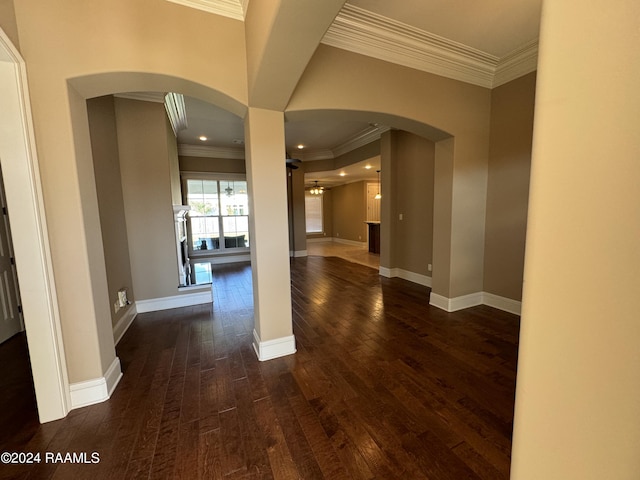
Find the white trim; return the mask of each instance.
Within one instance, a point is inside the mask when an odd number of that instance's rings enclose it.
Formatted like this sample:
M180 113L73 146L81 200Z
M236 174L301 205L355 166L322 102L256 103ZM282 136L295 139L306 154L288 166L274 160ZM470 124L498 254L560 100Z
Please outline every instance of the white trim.
M71 409L79 408L103 402L109 398L122 377L122 373L119 358L116 356L112 363L103 377L91 380L70 384Z
M307 238L306 241L308 243L328 243L332 242L332 237L318 237L316 238Z
M303 257L307 257L308 255L308 253L306 249L305 250L289 251L290 257L296 258Z
M534 40L526 44L501 58L497 65L493 81L493 88L507 83L513 80L536 70L537 70L538 48L538 41Z
M5 33L0 27L0 88L3 98L2 115L0 119L0 160L3 172L6 198L10 217L18 277L29 281L22 290L21 295L30 360L39 418L42 423L66 417L70 407L69 386L57 297L48 240L48 235L31 111L25 62Z
M206 158L229 159L245 160L245 152L243 148L221 147L185 144L178 144L178 156L185 156Z
M238 20L244 21L245 13L248 6L249 0L167 0L167 1L189 7L198 9L206 12L215 14Z
M179 131L186 129L188 127L185 104L183 95L178 93L168 92L164 98L164 106L175 136L177 137Z
M336 243L344 244L354 246L366 248L367 246L367 242L363 242L345 239L344 239L337 237L333 237L332 240Z
M366 128L362 131L354 135L341 144L332 149L334 157L338 157L356 149L378 140L380 140L382 134L391 129L387 126L371 126Z
M537 52L538 40L535 39L502 57L498 57L474 48L346 3L320 43L423 71L488 88L494 88L537 69Z
M482 292L478 292L454 298L448 298L437 294L431 291L429 304L442 309L448 312L453 312L482 304Z
M380 275L389 278L401 278L408 281L421 285L428 287L432 287L432 278L428 276L421 274L398 268L389 268L380 266L379 271Z
M203 304L207 303L211 303L213 298L212 291L210 286L204 286L208 289L202 292L165 297L152 299L138 300L135 303L136 311L139 313L144 313Z
M221 255L208 257L207 260L212 264L226 264L233 263L250 262L251 260L250 252L236 255ZM195 262L195 259L198 259L198 257L192 257L192 260L194 260L194 263L204 263L202 262Z
M253 335L254 339L253 346L257 356L260 361L265 361L293 354L296 352L295 338L293 335L263 342L260 339L255 329L254 328Z
M132 304L127 307L127 310L113 328L114 344L117 345L124 335L134 320L137 315L136 304Z
M486 292L483 292L483 304L496 308L500 310L520 316L521 314L521 308L522 302L504 297L503 297Z
M304 162L331 159L335 158L334 152L330 149L318 149L314 150L309 150L305 152L295 152L296 159L297 158Z
M489 88L492 86L495 67L499 61L498 57L425 31L403 23L346 3L323 38L322 43L335 47L450 78Z
M479 305L485 305L520 316L521 308L521 302L485 292L478 292L454 298L449 298L430 292L430 304L448 312L453 312Z

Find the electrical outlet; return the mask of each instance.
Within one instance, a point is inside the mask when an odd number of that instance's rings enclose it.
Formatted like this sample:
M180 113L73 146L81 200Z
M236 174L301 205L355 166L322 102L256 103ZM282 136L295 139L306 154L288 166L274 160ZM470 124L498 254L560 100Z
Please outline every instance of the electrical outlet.
M432 270L432 264L428 264L428 271L431 272Z
M399 216L399 220L403 220L403 213L400 213Z

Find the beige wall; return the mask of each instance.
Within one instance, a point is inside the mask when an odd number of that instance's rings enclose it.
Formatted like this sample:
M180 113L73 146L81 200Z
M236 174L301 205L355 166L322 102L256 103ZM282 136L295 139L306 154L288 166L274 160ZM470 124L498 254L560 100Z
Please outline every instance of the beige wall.
M640 295L640 138L638 131L640 123L640 65L638 61L640 4L637 0L624 0L614 3L596 0L577 8L573 1L546 1L543 7L536 98L527 237L511 478L515 480L613 479L630 480L640 478L640 326L638 306Z
M181 172L200 172L223 173L246 173L246 168L244 159L223 159L199 157L181 156L179 158L179 168Z
M301 79L287 108L287 118L302 119L316 110L341 110L345 119L354 118L389 125L438 142L452 136L454 140L453 155L442 160L452 163L448 177L440 180L450 184L451 198L442 207L437 203L445 199L435 196L435 209L444 208L444 212L451 217L449 222L441 223L450 230L435 229L436 234L446 237L440 243L448 242L450 255L438 261L439 269L434 268L433 276L449 277L437 283L439 295L451 298L482 291L484 262L484 230L489 146L490 90L366 57L323 45L320 45ZM441 250L434 250L434 256L439 255ZM381 262L386 257L381 251ZM334 235L338 231L334 222ZM384 240L384 229L381 233Z
M366 182L362 181L331 188L332 204L332 215L333 237L339 239L360 242L367 242L366 214Z
M434 175L435 144L431 141L406 132L398 132L396 158L392 160L392 166L396 171L397 190L395 194L398 216L392 219L392 248L395 252L396 263L393 267L428 276L432 276L427 266L432 263L433 229ZM399 214L403 214L403 220L399 219Z
M484 291L518 301L522 299L522 283L524 264L525 241L531 159L531 151L536 74L534 72L494 89L492 93L491 126L484 264Z
M13 4L13 0L0 0L0 27L5 33L17 49L19 50L20 47L14 8Z
M247 97L243 26L240 22L162 1L143 0L134 3L124 0L97 1L85 3L68 0L45 2L26 0L14 4L21 52L27 63L32 110L57 295L70 381L73 383L102 377L115 357L108 292L86 110L85 99L123 91L178 91L212 102L242 116ZM172 35L176 24L181 25L180 35ZM134 286L138 298L147 294Z
M128 289L129 298L135 298L131 273L127 229L125 219L125 208L123 198L114 101L112 95L88 100L87 105L98 202L106 268L109 300L112 307L118 297L117 292L122 288ZM111 307L111 319L114 326L122 317L129 307L120 309L117 314Z
M117 98L115 102L121 174L133 285L137 300L155 299L177 295L178 279L174 220L173 216L170 165L170 156L167 150L167 136L173 133L166 128L166 116L164 104Z

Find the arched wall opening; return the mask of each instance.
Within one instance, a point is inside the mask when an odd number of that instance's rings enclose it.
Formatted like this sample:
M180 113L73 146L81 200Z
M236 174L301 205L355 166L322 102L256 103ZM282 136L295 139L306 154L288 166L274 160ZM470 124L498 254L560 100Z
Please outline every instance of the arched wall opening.
M344 110L305 110L285 113L286 119L292 122L310 120L332 122L349 120L381 125L392 130L384 132L379 141L382 181L380 274L389 277L398 276L431 287L438 294L445 295L450 283L450 259L452 191L453 185L453 157L455 138L445 131L417 120L384 112ZM347 158L359 159L357 154L334 159L337 168L342 166Z

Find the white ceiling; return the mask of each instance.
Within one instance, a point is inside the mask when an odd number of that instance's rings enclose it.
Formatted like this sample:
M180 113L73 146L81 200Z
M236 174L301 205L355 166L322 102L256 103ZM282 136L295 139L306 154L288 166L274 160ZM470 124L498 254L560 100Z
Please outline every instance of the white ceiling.
M340 28L340 17L354 19L365 23L367 28L381 28L380 33L392 32L389 38L392 43L403 35L404 30L414 37L443 40L456 48L462 44L475 59L488 59L487 76L494 77L501 58L508 56L528 45L537 47L541 0L403 0L349 0L336 20L336 28ZM287 152L294 158L300 158L305 161L331 157L347 148L352 139L366 136L372 129L369 123L342 119L338 116L329 120L326 113L321 118L286 122L285 129ZM243 150L243 120L224 110L192 98L184 98L188 127L178 133L178 144ZM168 0L243 20L249 0ZM375 169L364 170L364 163L349 169L345 177L336 176L339 172L317 172L306 176L307 183L319 180L326 185L345 183L361 178L376 179L375 171L379 166L379 158L369 160ZM349 49L349 45L336 45L331 41L332 26L323 43ZM472 83L483 84L488 80L457 78ZM360 53L376 56L375 50ZM204 134L208 139L203 142L197 138ZM299 144L305 145L304 151L296 149ZM410 67L422 68L421 64ZM390 61L395 58L380 58ZM355 45L352 51L359 51ZM401 55L397 55L399 64Z

